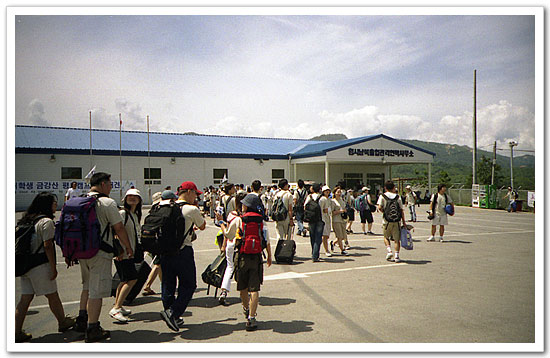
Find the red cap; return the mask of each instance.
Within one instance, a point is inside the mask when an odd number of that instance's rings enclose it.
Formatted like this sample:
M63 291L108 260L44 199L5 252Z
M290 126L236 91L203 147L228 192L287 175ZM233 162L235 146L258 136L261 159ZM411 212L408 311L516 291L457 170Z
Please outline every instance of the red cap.
M199 195L204 193L198 189L194 183L190 181L185 181L187 182L183 182L178 188L178 190L182 189L183 190L193 190Z

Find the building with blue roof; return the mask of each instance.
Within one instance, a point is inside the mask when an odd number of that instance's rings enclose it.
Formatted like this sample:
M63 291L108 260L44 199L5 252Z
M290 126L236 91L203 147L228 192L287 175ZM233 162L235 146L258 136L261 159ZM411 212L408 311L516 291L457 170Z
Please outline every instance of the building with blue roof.
M427 164L431 174L431 164L436 154L382 134L336 141L316 141L300 139L270 138L150 132L106 130L74 128L27 126L15 126L16 183L16 206L26 207L38 191L49 190L63 196L71 181L76 181L80 187L86 188L85 177L91 169L110 173L114 182L112 197L118 200L124 195L124 191L132 185L141 190L146 204L150 202L151 193L163 190L168 184L174 189L184 180L194 181L199 188L220 184L224 178L230 182L248 185L255 179L259 179L265 184L277 183L283 177L294 183L298 179L327 183L332 187L339 182L345 182L347 187L369 185L374 194L391 175L392 166L403 164Z

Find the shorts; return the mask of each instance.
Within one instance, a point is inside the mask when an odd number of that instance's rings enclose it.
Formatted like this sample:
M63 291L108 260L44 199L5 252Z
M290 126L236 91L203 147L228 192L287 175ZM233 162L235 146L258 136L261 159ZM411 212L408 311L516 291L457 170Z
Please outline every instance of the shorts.
M442 226L448 225L448 217L445 213L445 215L440 215L436 213L435 217L431 221L431 225L435 226L439 225L443 225Z
M332 222L333 228L336 238L347 240L347 233L345 227L345 222Z
M50 280L51 269L49 263L45 263L33 268L19 278L21 278L21 294L33 294L37 296L46 295L51 294L57 292L56 280Z
M324 224L322 236L330 236L331 230L330 219L329 222Z
M353 222L355 219L355 210L351 208L348 211L347 209L347 214L348 218L347 221L349 222Z
M111 297L112 275L111 271L112 267L112 259L99 254L90 259L79 259L80 265L83 289L89 291L89 298L92 299Z
M114 263L121 282L127 282L138 279L138 274L136 269L134 259L126 259L120 261L114 260Z
M237 283L237 291L248 289L249 292L256 292L260 291L260 285L263 280L263 274L261 269L261 265L263 265L262 258L261 254L240 254L238 266Z
M387 223L383 224L383 230L384 238L389 239L387 240L399 241L401 232L400 231L400 223L398 222L390 222L392 223Z
M364 224L367 222L368 222L369 224L374 222L372 214L370 210L362 210L364 211L360 211L361 223Z

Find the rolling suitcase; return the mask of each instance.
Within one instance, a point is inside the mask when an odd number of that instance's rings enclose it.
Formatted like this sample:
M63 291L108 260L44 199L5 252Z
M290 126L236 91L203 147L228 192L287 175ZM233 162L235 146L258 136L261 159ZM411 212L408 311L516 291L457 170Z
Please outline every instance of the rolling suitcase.
M132 288L125 300L123 304L130 304L138 296L146 281L151 271L151 268L145 260L140 263L135 264L138 274L138 278L136 284ZM111 296L116 297L116 290L120 282L118 272L113 277L112 283L112 287Z
M276 263L285 263L292 264L296 251L296 244L294 240L292 240L292 236L294 229L293 225L289 230L289 236L287 240L282 239L277 241L277 245L275 251L275 259Z

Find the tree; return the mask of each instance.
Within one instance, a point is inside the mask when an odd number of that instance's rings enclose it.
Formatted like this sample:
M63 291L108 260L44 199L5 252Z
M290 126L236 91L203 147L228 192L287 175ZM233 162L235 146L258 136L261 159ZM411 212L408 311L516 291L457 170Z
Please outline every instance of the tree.
M482 156L480 161L477 164L477 180L479 184L491 184L492 170L492 160L486 156ZM494 182L497 186L503 183L504 176L501 173L501 166L497 164L495 166L495 180Z
M438 179L440 184L444 184L448 187L451 183L451 179L449 175L446 171L442 170L439 174L439 179Z

